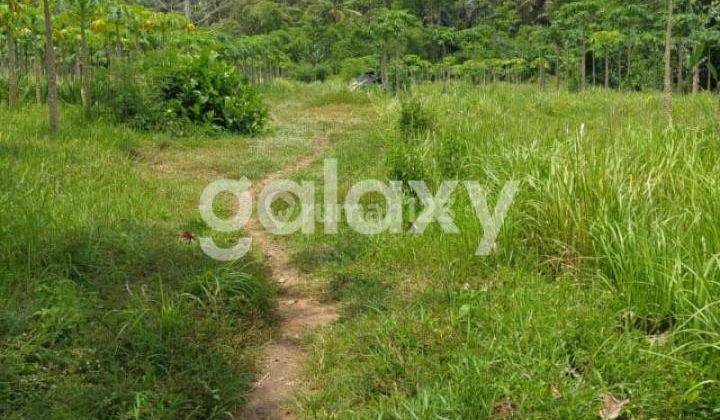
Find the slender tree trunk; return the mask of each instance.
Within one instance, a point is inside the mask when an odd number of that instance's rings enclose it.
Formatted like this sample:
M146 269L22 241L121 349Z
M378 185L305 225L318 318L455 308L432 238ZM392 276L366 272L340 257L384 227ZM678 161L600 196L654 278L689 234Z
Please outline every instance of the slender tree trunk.
M580 75L580 90L583 91L585 90L586 82L586 64L587 64L586 60L587 58L586 43L584 35L584 30L582 36L581 50L582 58L581 56Z
M710 92L712 88L712 74L710 70L711 59L711 55L710 51L708 51L707 64L708 62L707 69L707 82L706 80L707 86L707 91Z
M631 74L632 64L632 54L633 50L632 45L631 43L628 47L627 56L626 83L630 88L632 91L632 86L630 86L631 79L632 73Z
M9 89L8 96L8 107L13 108L17 107L18 95L18 80L17 57L17 47L14 35L10 29L7 36L9 61L8 59L8 85Z
M667 19L667 23L665 37L664 66L664 109L665 115L669 123L672 123L672 106L671 102L672 94L672 76L671 59L673 16L674 5L673 4L673 0L667 0L668 8Z
M35 56L32 61L33 61L34 72L35 86L35 92L36 100L37 104L41 104L42 102L41 79L42 75L41 65L41 59Z
M605 72L604 77L605 77L604 81L604 85L606 89L609 89L610 85L610 64L609 53L605 53Z
M80 62L81 84L81 96L85 118L88 119L91 117L92 109L92 93L91 74L89 62L89 50L87 40L87 29L84 16L81 24L80 33L81 37L80 50Z
M184 0L184 5L183 3L184 9L184 14L187 19L191 21L192 19L190 4L190 0Z
M693 69L692 88L692 93L694 94L698 94L700 89L700 69L699 65L695 65Z
M400 91L401 85L401 81L400 68L396 63L395 78L395 91L397 95Z
M389 76L388 72L389 68L388 63L388 54L386 50L383 50L381 61L381 74L382 84L385 91L389 91Z
M597 82L596 73L597 72L596 67L596 58L594 53L592 56L592 85L595 86L596 86Z
M560 90L561 86L561 74L559 61L560 60L556 61L555 73L556 81L556 89L559 90Z
M678 42L678 55L677 60L678 58L677 67L677 76L678 92L682 94L684 91L684 65L683 61L684 51L683 47L682 42Z
M45 32L46 48L46 73L48 89L48 95L49 117L50 127L52 132L57 132L60 127L60 122L58 104L57 79L55 64L55 55L53 39L52 18L49 4L49 0L43 0Z

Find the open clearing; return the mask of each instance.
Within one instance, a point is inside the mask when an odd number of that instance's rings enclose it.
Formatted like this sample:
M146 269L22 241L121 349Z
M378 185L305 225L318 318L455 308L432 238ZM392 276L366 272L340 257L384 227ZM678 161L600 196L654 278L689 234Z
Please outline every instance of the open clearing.
M20 416L81 411L100 416L104 409L119 417L134 413L157 417L187 411L187 407L216 407L201 415L255 418L459 418L517 416L525 418L592 418L613 402L633 418L701 417L718 414L718 352L711 344L718 333L715 251L720 243L716 197L720 157L711 96L678 99L673 130L663 125L660 95L599 92L576 94L500 84L483 87L423 85L406 97L394 98L378 93L350 93L339 85L278 82L263 88L273 111L272 130L263 136L171 139L107 126L76 130L51 141L39 128L37 114L3 114L2 169L14 179L3 178L3 256L9 261L4 276L2 391ZM273 237L253 221L240 233L214 236L225 244L249 233L256 242L251 256L232 264L214 262L177 234L212 235L197 214L198 197L206 184L218 178L251 178L256 192L273 179L322 181L324 157L339 160L340 200L359 179L391 180L421 174L434 190L442 179L476 180L489 188L492 203L506 179L522 182L492 257L473 257L483 230L463 193L450 204L461 234L448 236L435 223L423 234L360 236L342 222L339 234ZM408 135L398 123L404 104L411 100L430 113L427 127ZM54 199L33 213L26 210L52 192ZM86 397L114 393L118 397L103 404ZM231 214L232 200L221 200L219 210ZM31 373L35 382L22 382Z

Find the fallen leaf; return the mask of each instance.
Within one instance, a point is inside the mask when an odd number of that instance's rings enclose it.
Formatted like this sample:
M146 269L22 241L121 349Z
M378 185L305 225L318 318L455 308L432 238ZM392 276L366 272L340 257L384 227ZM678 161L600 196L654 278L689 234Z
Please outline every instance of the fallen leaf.
M492 418L497 419L505 419L513 417L518 408L516 404L509 400L505 399L498 402L493 406L492 413Z
M550 384L550 389L552 396L554 399L558 399L562 398L562 395L560 391L557 386L553 383Z
M610 394L604 393L601 398L602 398L602 403L603 401L599 414L602 420L614 420L620 417L623 409L626 405L630 403L630 400L628 399L619 400Z
M186 243L190 243L196 240L196 237L190 232L186 231L179 233L179 236L180 240Z

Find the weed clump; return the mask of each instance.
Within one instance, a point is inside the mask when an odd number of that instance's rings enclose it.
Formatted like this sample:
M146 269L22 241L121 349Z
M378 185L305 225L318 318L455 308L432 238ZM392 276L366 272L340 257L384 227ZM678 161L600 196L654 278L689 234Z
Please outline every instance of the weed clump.
M400 112L399 127L402 134L408 138L413 138L432 131L435 126L435 118L432 112L418 98L413 98L402 103Z

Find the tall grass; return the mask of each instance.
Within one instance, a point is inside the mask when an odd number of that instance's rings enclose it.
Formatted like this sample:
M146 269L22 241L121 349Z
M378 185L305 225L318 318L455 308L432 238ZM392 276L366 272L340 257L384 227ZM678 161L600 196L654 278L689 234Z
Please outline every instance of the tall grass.
M596 91L583 95L539 92L527 87L510 86L486 90L458 91L450 95L425 93L426 108L434 110L441 122L437 132L430 134L424 145L431 176L440 179L479 179L498 192L506 180L521 180L523 187L506 229L501 253L507 255L521 248L538 254L540 263L556 272L567 268L597 273L637 316L677 320L709 332L719 333L717 302L720 298L718 259L720 255L720 209L715 201L720 173L717 123L712 112L714 99L709 96L687 97L678 100L678 124L668 129L663 121L655 94L626 94Z
M482 259L473 257L483 231L464 192L457 193L452 207L461 235L446 235L433 226L424 234L366 238L344 232L365 250L352 262L332 260L320 271L348 286L365 287L368 278L379 278L394 289L379 306L369 287L367 305L388 309L358 313L357 297L348 300L348 319L318 345L312 385L326 390L308 396L305 407L317 416L464 417L477 413L489 415L504 400L514 401L524 416L544 418L596 416L598 395L607 391L633 400L632 414L642 417L707 415L720 412L717 396L720 325L719 229L720 209L717 205L720 149L714 99L710 94L676 98L674 128L668 128L663 118L661 97L654 93L622 93L598 90L577 94L502 84L479 87L458 83L445 87L423 84L404 98L379 102L375 130L350 138L334 151L344 175L341 191L366 176L409 179L420 175L436 186L443 180L477 180L489 189L491 207L506 180L520 181L520 190L503 227L495 255ZM324 243L344 243L347 239L297 239L302 258L322 250ZM562 387L563 398L555 399L547 390ZM347 271L357 273L355 282L347 279ZM412 125L419 118L434 124Z

